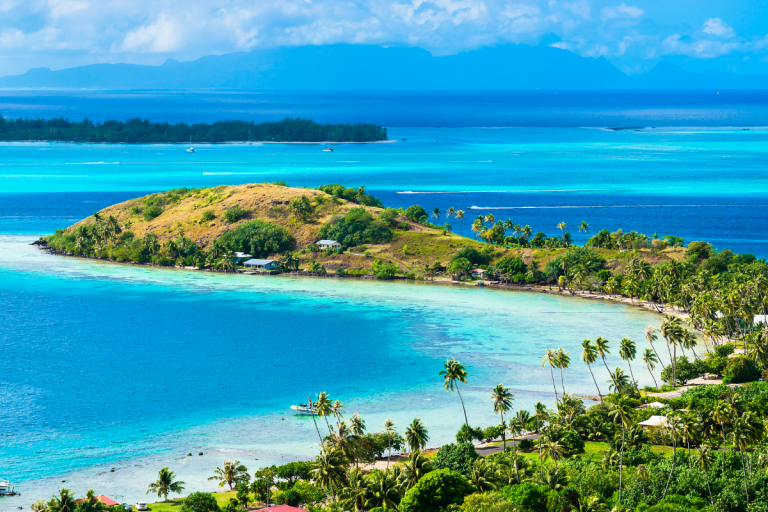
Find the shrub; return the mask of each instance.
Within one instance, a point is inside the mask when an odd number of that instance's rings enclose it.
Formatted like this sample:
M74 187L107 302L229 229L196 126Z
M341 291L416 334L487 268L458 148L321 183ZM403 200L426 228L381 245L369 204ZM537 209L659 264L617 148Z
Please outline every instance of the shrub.
M605 282L612 277L612 275L611 271L607 269L604 269L597 272L597 278L602 281Z
M374 219L371 213L363 208L352 208L343 217L339 216L335 217L320 230L320 237L336 240L346 247L358 246L367 243L386 243L392 239L392 232L384 222Z
M462 473L468 473L473 462L479 457L472 444L468 442L454 444L448 444L443 446L438 450L437 454L432 463L433 468L438 469L448 469Z
M287 491L280 493L275 496L275 503L279 505L283 504L288 505L292 507L298 507L302 503L301 496L299 492L293 489L286 490Z
M471 263L475 265L484 265L490 263L490 250L485 250L480 251L473 247L463 247L453 254L451 261L457 260L461 258L465 258ZM501 258L500 262L505 258Z
M676 495L670 495L653 506L641 502L636 509L639 512L713 512L707 501L701 498Z
M295 243L293 236L280 226L271 223L258 220L251 220L224 234L218 239L223 245L237 251L248 252L255 257L265 257L270 254L279 253L293 248Z
M518 274L524 275L527 272L528 268L521 258L516 258L508 256L505 256L496 262L495 268L499 274L506 276L512 276Z
M164 210L160 207L156 205L153 205L143 209L142 214L145 221L150 221L156 218L163 213Z
M423 222L429 217L425 209L419 205L413 205L408 207L405 211L405 216L406 218L415 222Z
M697 360L690 362L686 356L678 356L675 373L679 384L683 385L689 380L691 380L701 376L709 369L708 365L703 361ZM672 379L673 368L670 364L666 369L661 372L662 381L671 383Z
M474 440L482 441L485 437L485 433L482 429L470 427L468 428L466 424L462 424L456 435L456 439L457 443L468 443Z
M211 221L211 220L215 219L216 216L213 210L205 210L202 215L201 220L205 222Z
M391 262L383 262L379 259L375 259L371 267L371 270L374 276L378 279L392 279L395 275L398 269L398 267L395 263Z
M441 512L451 505L463 503L464 497L474 492L473 488L461 474L447 469L438 469L427 474L414 486L407 491L400 504L399 512Z
M723 384L738 383L756 381L760 376L760 371L752 360L744 356L739 356L730 359L723 373Z
M472 266L470 262L465 258L459 258L459 259L452 261L447 268L447 272L455 279L460 279L464 276L470 274L472 270Z
M231 208L225 212L224 217L228 223L233 223L247 216L248 213L246 209L245 209L239 205L236 205Z
M523 439L518 442L517 448L522 451L528 451L532 450L535 446L534 442L530 439Z
M516 505L523 506L537 512L545 510L546 504L546 496L548 489L546 486L536 485L530 482L524 482L517 485L510 485L503 488L502 493L505 498Z
M689 261L697 264L703 260L712 257L714 253L712 246L709 243L700 241L694 241L689 243L689 245L686 251L686 255Z
M219 512L220 509L213 494L204 492L196 492L189 495L184 501L181 508L181 512Z
M487 492L485 493L477 493L466 496L462 505L458 510L461 512L491 512L494 505L497 505L505 502L506 500L502 494L498 492Z

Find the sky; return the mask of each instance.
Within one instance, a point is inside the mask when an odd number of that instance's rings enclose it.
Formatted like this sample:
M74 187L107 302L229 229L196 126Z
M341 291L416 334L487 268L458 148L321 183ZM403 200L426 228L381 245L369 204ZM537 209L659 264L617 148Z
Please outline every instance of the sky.
M503 43L548 44L590 57L604 56L625 73L642 73L664 59L694 71L716 69L739 73L768 73L768 0L645 0L641 1L587 0L261 0L0 0L0 76L18 74L34 67L63 68L99 62L160 64L169 58L188 61L206 55L282 46L319 45L343 43L420 47L440 56Z

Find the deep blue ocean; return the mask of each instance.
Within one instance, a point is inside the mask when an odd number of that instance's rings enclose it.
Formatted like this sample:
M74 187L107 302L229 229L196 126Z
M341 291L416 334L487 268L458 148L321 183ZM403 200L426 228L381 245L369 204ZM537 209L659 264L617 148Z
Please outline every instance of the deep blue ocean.
M191 122L238 118L261 121L301 115L323 122L374 122L388 127L392 143L335 146L335 153L322 153L320 145L244 144L200 145L192 155L181 145L108 145L0 142L0 452L0 478L10 478L24 493L15 503L23 507L65 485L83 495L87 489L136 501L161 466L170 465L188 484L188 490L212 488L206 479L224 458L238 458L252 469L286 459L312 457L317 448L313 424L289 415L289 406L323 390L346 403L348 414L359 411L374 432L391 415L402 429L417 415L429 426L433 446L450 440L463 420L457 396L444 391L438 375L443 358L457 357L469 366L471 379L465 395L472 423L484 426L497 421L487 398L490 387L502 381L516 392L516 406L530 409L536 401L552 402L551 376L539 364L545 348L564 347L576 363L564 374L568 392L595 393L592 380L578 356L581 339L598 336L642 340L644 326L660 324L658 316L624 306L564 297L429 285L221 275L118 265L45 255L27 243L116 202L170 188L282 180L301 187L333 183L364 187L387 205L467 210L467 219L453 228L468 235L473 216L490 213L553 235L559 222L566 222L581 242L576 226L586 220L591 231L619 228L712 242L717 247L768 257L766 229L768 113L766 92L435 93L335 94L1 91L2 115L103 119L132 117ZM639 365L633 367L642 385L653 380ZM601 387L608 376L604 369L594 368ZM644 128L613 131L616 126Z

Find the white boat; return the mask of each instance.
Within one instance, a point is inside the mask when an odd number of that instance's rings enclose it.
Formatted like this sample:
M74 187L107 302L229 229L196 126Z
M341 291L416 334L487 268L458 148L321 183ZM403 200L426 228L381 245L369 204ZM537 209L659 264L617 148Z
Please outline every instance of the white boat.
M330 147L329 143L330 135L328 132L326 146L322 151L325 152L334 152L334 150Z
M297 415L313 415L313 409L311 408L306 404L303 404L299 405L292 405L291 408Z
M321 151L325 152L334 152L334 150L330 147L328 146Z
M188 153L196 153L196 151L194 147L191 147L185 151Z
M0 496L7 495L14 495L16 494L14 490L8 481L2 480L0 478Z

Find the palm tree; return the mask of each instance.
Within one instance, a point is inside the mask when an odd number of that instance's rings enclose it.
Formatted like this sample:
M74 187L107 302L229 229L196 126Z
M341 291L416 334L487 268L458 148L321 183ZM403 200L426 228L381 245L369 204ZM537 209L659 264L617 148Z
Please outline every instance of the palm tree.
M463 219L465 216L465 212L462 210L458 210L455 214L456 218L458 218L460 222L460 235L463 236Z
M441 215L441 210L437 207L436 206L433 210L432 217L436 219L439 219Z
M623 391L626 387L630 385L630 379L623 371L619 366L613 373L610 373L611 379L605 382L610 383L609 388L614 390L614 392L619 393Z
M590 339L585 339L582 343L582 349L581 360L585 362L588 366L589 370L594 382L598 392L601 401L601 403L603 399L602 395L591 368L591 364L594 364L597 360L597 351L595 347L592 343Z
M559 459L565 456L567 452L566 448L558 441L553 439L547 438L543 445L543 455L544 459L552 458L556 466Z
M157 480L149 485L146 494L152 493L156 493L158 497L162 496L164 501L168 501L167 497L169 493L181 494L184 490L185 481L174 481L175 477L175 473L166 467L159 471Z
M400 472L401 486L402 490L406 491L415 485L426 474L431 470L429 460L418 450L411 453L406 461L401 464L401 474Z
M662 323L660 330L667 343L669 350L669 345L672 344L674 348L674 354L670 354L673 373L672 380L673 390L676 386L676 349L678 344L683 338L684 334L684 330L682 326L682 322L680 318L669 315L665 315L665 319Z
M595 348L598 354L600 355L605 366L612 378L614 378L610 370L607 365L605 357L606 354L610 354L609 345L609 341L601 336L597 336L595 343ZM614 383L617 389L619 388L618 384L614 379Z
M554 379L553 369L556 365L556 352L551 349L547 349L545 355L542 360L542 369L548 364L550 368L552 381L554 390L556 397L556 401L559 400Z
M559 467L555 464L554 466L547 466L546 471L533 480L536 484L547 486L550 490L561 491L568 485L568 476L565 468Z
M633 411L632 407L627 399L622 397L610 404L609 414L613 421L620 423L622 431L622 437L621 452L619 464L620 475L618 500L621 504L623 477L623 456L625 444L625 431L631 420Z
M456 209L454 207L450 207L445 211L446 218L450 219L451 217L455 216L456 213Z
M308 406L310 411L312 415L313 422L316 428L317 433L320 441L320 445L323 442L322 435L320 434L315 415L316 415L315 410L315 406L312 401L308 396Z
M47 510L50 512L74 512L76 506L76 502L70 489L60 489L58 495L54 495L47 505Z
M563 348L559 348L555 354L555 360L556 366L560 369L561 377L561 384L563 391L563 397L566 393L564 388L563 371L564 368L570 368L570 360L569 353L565 352Z
M337 424L340 423L343 416L341 412L344 406L341 401L335 400L331 406L331 412L337 420Z
M710 501L714 508L714 503L711 489L709 477L709 473L711 465L711 459L710 455L711 449L708 445L701 444L699 449L699 453L695 459L701 467L702 471L704 472L707 484Z
M672 437L673 443L673 459L667 483L663 492L662 499L664 499L668 490L675 467L676 461L676 443L679 430L680 418L674 413L668 416L666 423L666 427Z
M504 413L512 409L514 398L514 394L509 390L511 389L505 387L500 383L492 390L492 394L489 398L493 401L494 411L496 414L500 414L502 426L504 424ZM503 429L502 434L504 451L506 451L506 429Z
M425 448L426 444L429 439L428 430L419 418L415 418L411 424L406 427L405 434L405 439L411 452Z
M361 512L365 511L368 492L368 481L364 474L358 470L353 470L348 474L346 486L341 490L340 495L342 504L346 507L344 510L352 509L355 512Z
M723 442L721 447L722 453L722 473L725 474L725 460L726 440L724 428L724 424L730 422L732 411L731 405L724 401L716 401L712 409L712 418L720 425Z
M365 422L356 411L353 415L350 421L350 427L353 434L357 436L361 436L365 434L366 428Z
M214 469L214 475L207 480L219 480L220 482L219 487L224 487L225 483L229 485L230 490L233 490L233 484L237 484L241 482L247 482L251 479L247 472L247 467L239 462L238 460L230 461L225 460L223 464L223 468L218 467Z
M336 490L344 486L347 482L347 475L345 468L348 461L344 457L341 451L321 449L320 454L316 457L311 474L314 481L321 487L331 491L335 500Z
M490 491L496 488L495 479L495 468L493 464L483 458L479 458L474 461L467 476L470 483L473 486L480 492Z
M579 232L584 232L584 245L586 245L586 237L589 227L589 225L584 221L582 221L579 227Z
M387 468L389 468L391 457L391 442L392 434L396 433L394 421L390 418L387 418L384 423L384 427L388 442L388 455Z
M658 388L658 384L652 371L655 369L655 363L659 362L657 357L654 352L650 349L646 348L643 353L641 360L645 363L654 381L656 389Z
M656 334L656 329L651 326L647 326L645 330L646 339L648 344L650 344L652 349L656 356L656 360L661 364L663 371L665 368L663 363L659 357L654 345L653 346L653 342L658 340L658 336Z
M631 366L631 361L635 359L636 355L636 346L635 342L630 339L625 337L620 341L620 345L619 354L622 359L628 362L629 367L633 382L637 391L639 392L639 389L637 389L637 381L635 380Z
M329 396L326 392L320 392L318 396L317 400L314 405L314 412L320 417L324 418L326 422L329 432L332 432L328 421L328 417L332 412L332 403Z
M397 509L397 503L399 502L400 496L397 487L397 482L391 471L383 472L379 470L374 470L368 478L368 498L365 504L366 508L370 508Z
M465 418L465 424L469 430L468 420L465 407L461 395L458 384L459 382L463 383L467 382L468 373L464 365L452 358L444 362L444 369L438 374L444 378L444 386L446 390L453 392L455 387L460 399Z
M546 418L546 407L541 402L537 402L535 406L535 415L537 424L538 444L539 451L540 469L540 474L543 474L543 457L542 446L541 425L541 420Z

